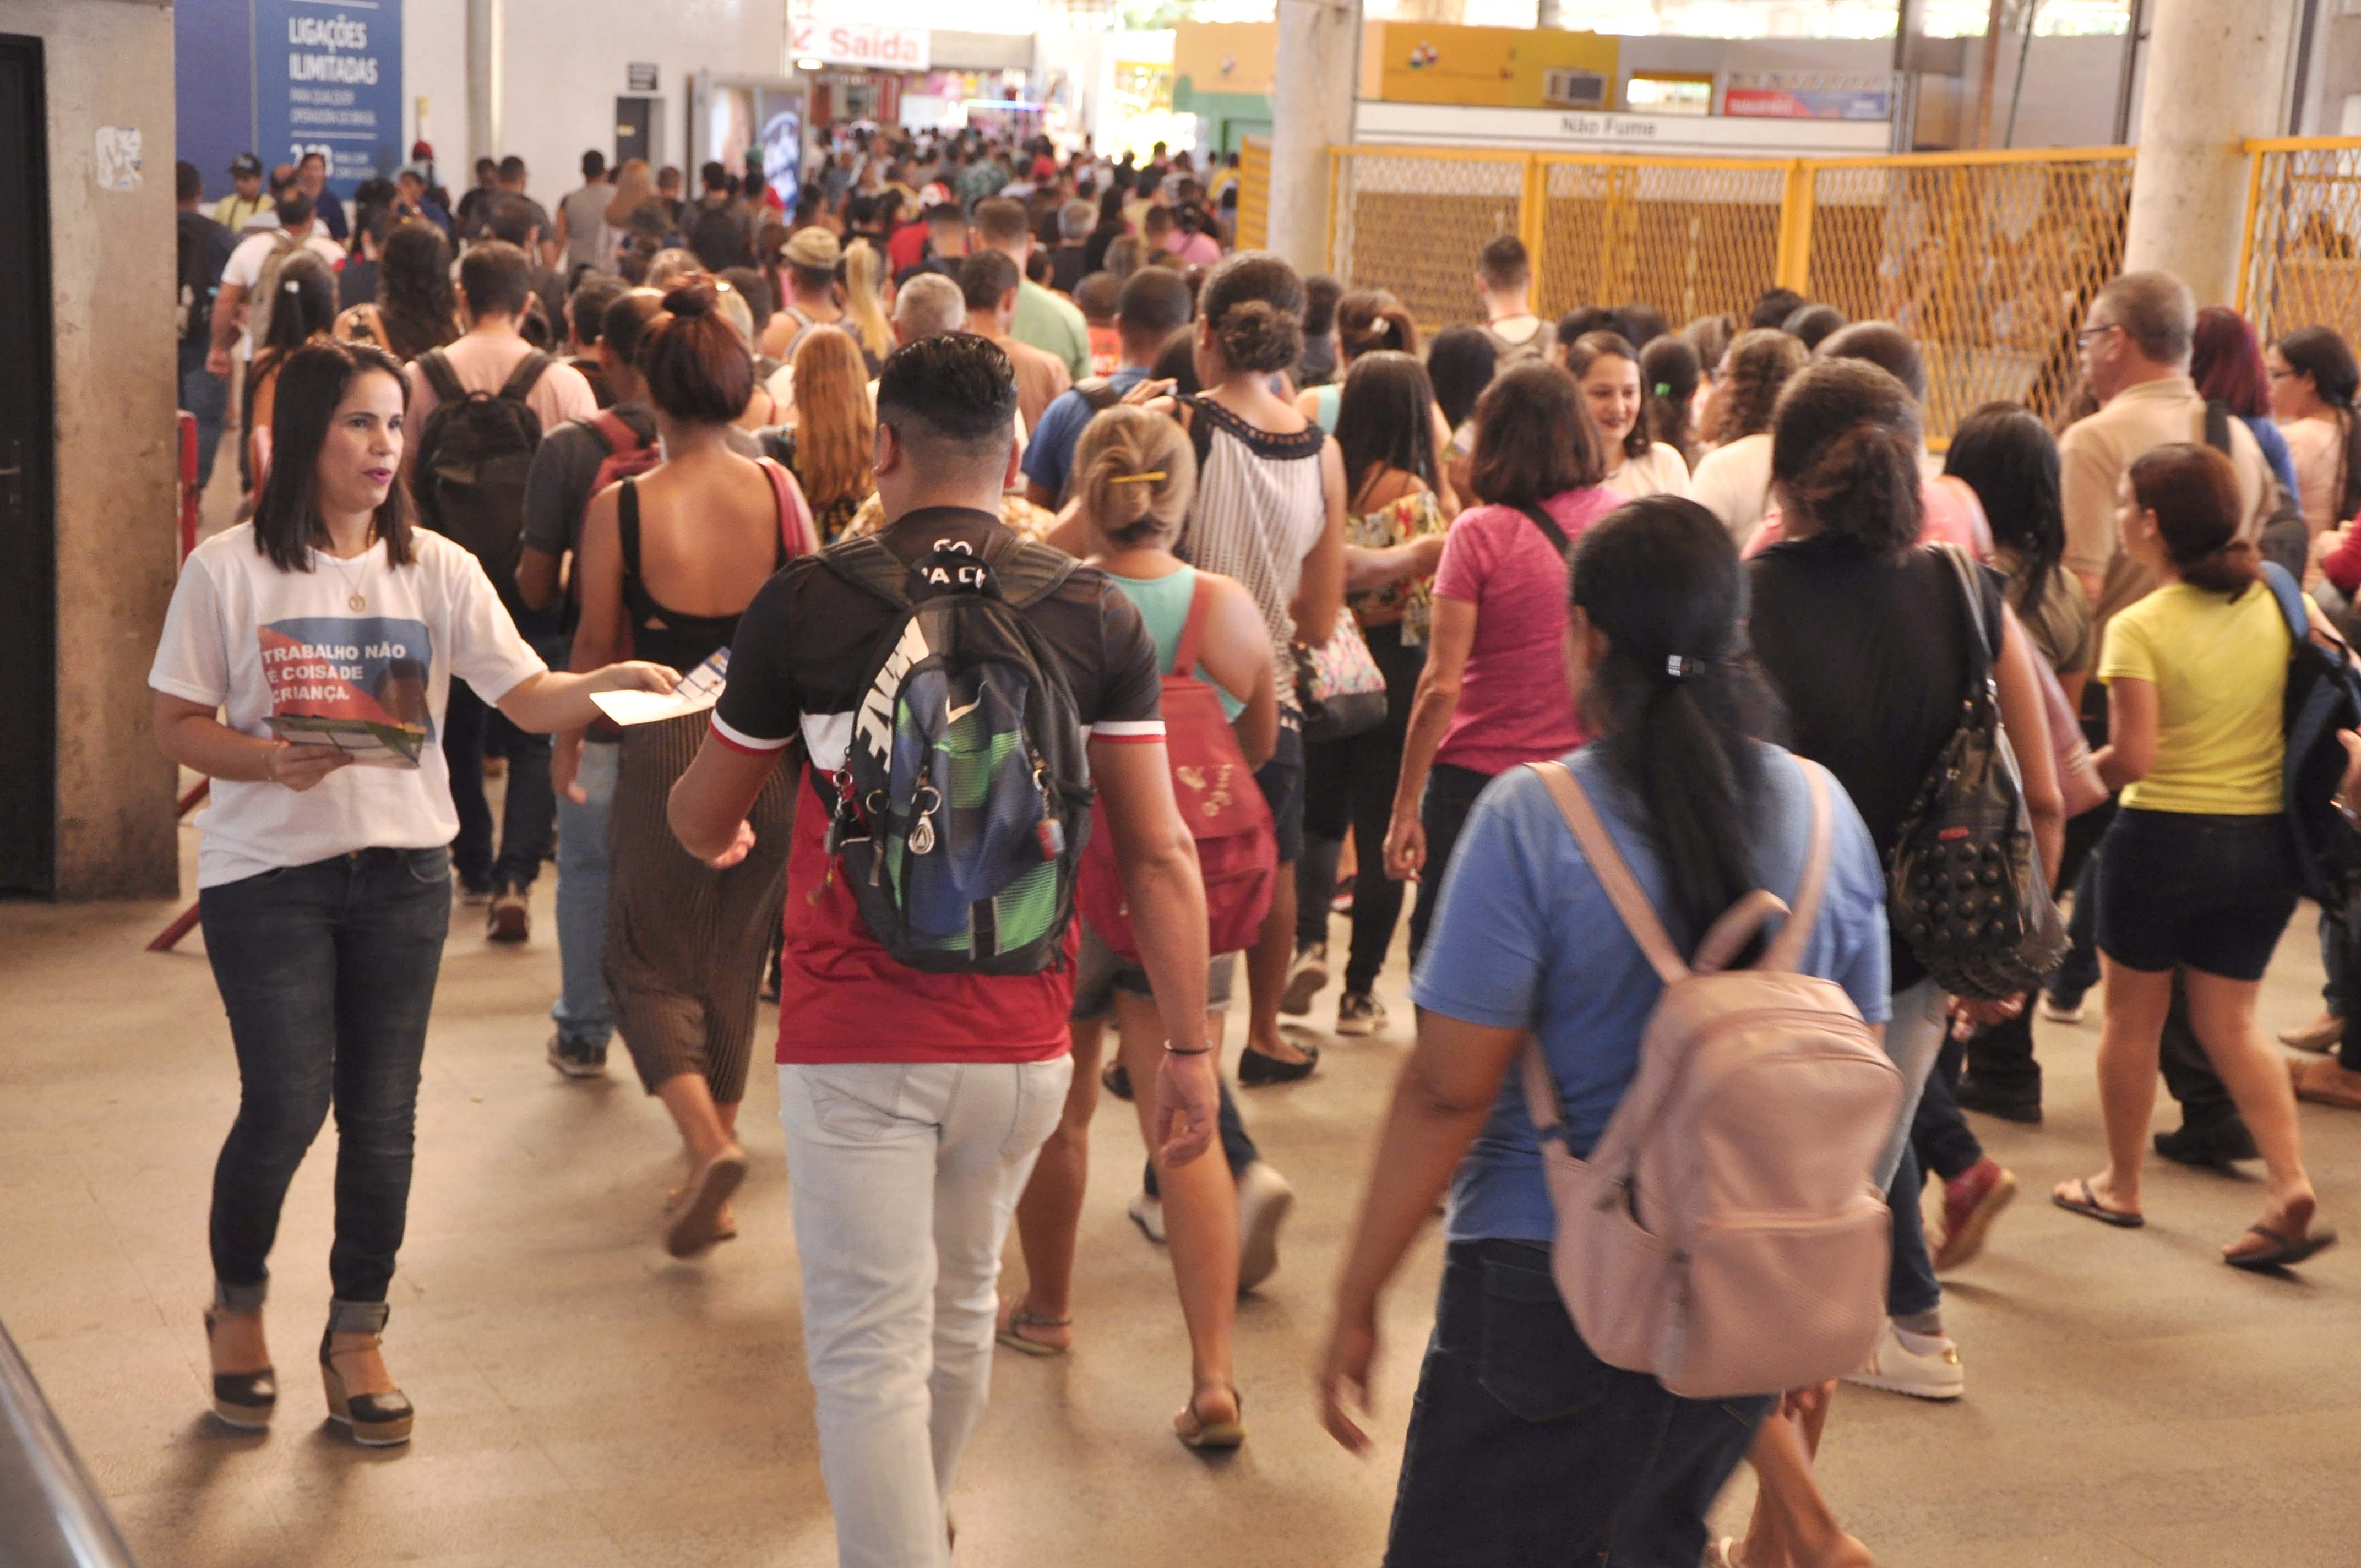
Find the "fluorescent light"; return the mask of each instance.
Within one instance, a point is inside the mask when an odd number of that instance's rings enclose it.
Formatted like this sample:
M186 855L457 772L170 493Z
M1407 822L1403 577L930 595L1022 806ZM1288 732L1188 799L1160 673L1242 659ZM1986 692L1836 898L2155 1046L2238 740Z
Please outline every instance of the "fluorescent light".
M823 62L817 59L807 58L796 60L796 67L798 71L808 72L817 72L823 69Z

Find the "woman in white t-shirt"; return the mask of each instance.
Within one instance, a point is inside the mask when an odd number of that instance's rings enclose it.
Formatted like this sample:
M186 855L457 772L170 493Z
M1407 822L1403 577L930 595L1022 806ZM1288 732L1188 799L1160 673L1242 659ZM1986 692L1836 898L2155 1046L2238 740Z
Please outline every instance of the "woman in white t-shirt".
M1691 493L1687 465L1675 447L1651 440L1642 419L1642 375L1638 353L1628 340L1615 332L1596 331L1583 334L1567 346L1565 364L1581 389L1609 466L1601 486L1610 494L1630 500L1664 493L1685 499Z
M1741 549L1750 541L1769 509L1772 455L1772 416L1782 389L1810 357L1799 339L1779 328L1756 328L1733 340L1712 381L1704 423L1704 434L1715 446L1698 462L1692 477L1692 496L1724 524Z
M151 670L159 746L169 758L213 780L198 862L202 926L241 1069L241 1105L214 1171L210 1231L215 1296L205 1315L217 1416L244 1430L267 1425L277 1394L261 1322L270 1251L288 1184L333 1104L338 1126L334 1293L320 1355L330 1415L367 1445L406 1442L413 1418L379 1352L389 1284L404 1227L423 1047L450 910L450 845L458 829L439 738L453 676L462 678L522 729L544 731L587 722L599 690L670 690L676 674L651 663L620 663L588 674L552 674L520 636L475 557L435 533L412 528L399 477L406 388L398 361L373 345L319 340L291 354L280 370L272 433L275 460L251 521L208 539L186 561Z

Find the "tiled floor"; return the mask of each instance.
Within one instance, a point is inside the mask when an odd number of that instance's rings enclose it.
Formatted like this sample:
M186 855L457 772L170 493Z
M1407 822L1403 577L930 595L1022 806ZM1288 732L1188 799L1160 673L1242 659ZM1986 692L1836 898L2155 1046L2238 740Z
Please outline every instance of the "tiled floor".
M569 1085L541 1060L555 970L545 881L530 946L498 949L456 921L427 1061L415 1195L390 1333L390 1363L422 1412L410 1449L364 1453L324 1430L310 1352L324 1310L331 1152L324 1138L297 1179L278 1246L271 1327L284 1384L280 1424L267 1438L233 1437L203 1418L204 1223L210 1167L235 1105L235 1069L199 939L167 957L139 951L169 905L0 908L0 1310L148 1568L806 1564L833 1561L805 1381L774 1082L758 1070L742 1127L755 1167L740 1203L743 1236L697 1265L671 1263L655 1244L660 1197L676 1175L667 1123L630 1080ZM1950 1283L1947 1311L1966 1354L1970 1398L1947 1409L1850 1389L1839 1398L1824 1469L1845 1519L1889 1563L1918 1568L2327 1567L2361 1562L2361 1509L2350 1480L2361 1440L2361 1365L2353 1362L2361 1245L2329 1255L2296 1279L2246 1277L2219 1265L2213 1250L2257 1212L2257 1183L2161 1168L2142 1234L2107 1232L2039 1201L2048 1181L2092 1168L2098 1140L2089 1030L2042 1025L2052 1115L2042 1129L1979 1124L2027 1190L1986 1257ZM1077 1353L1049 1362L1005 1356L955 1497L964 1564L1320 1565L1376 1561L1436 1269L1431 1238L1391 1297L1375 1460L1350 1459L1317 1430L1308 1387L1338 1254L1407 1030L1331 1044L1315 1080L1244 1096L1255 1133L1301 1194L1279 1276L1241 1310L1240 1365L1253 1439L1235 1459L1207 1464L1166 1435L1185 1385L1185 1345L1166 1265L1122 1212L1140 1151L1131 1117L1112 1104L1093 1129L1098 1178L1083 1221ZM2361 1118L2307 1109L2304 1121L2327 1218L2361 1227ZM2307 912L2285 940L2264 1009L2275 1027L2315 1012L2318 963ZM1405 1020L1399 960L1384 991ZM1743 1472L1721 1511L1742 1511Z

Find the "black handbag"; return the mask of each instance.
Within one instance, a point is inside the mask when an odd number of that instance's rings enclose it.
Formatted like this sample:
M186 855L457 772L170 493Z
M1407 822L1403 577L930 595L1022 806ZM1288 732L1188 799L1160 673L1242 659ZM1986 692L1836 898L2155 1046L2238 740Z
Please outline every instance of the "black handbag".
M2026 809L2019 768L2000 721L1993 669L2000 629L1989 621L1976 563L1954 545L1938 545L1967 599L1971 645L1969 679L1960 724L1944 746L1905 819L1887 875L1893 923L1939 988L1955 997L2001 1001L2033 990L2052 971L2070 946L2065 927L2046 881Z
M1309 744L1345 739L1374 729L1385 721L1388 699L1384 679L1350 610L1341 610L1328 641L1316 650L1298 641L1291 646L1303 740Z

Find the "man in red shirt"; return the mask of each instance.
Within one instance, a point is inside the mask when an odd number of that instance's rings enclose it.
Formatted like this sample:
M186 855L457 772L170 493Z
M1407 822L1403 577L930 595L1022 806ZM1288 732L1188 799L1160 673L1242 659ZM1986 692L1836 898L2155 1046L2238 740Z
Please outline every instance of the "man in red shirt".
M869 931L826 836L834 804L828 777L845 766L868 681L904 618L897 609L809 555L791 563L763 587L741 619L726 688L701 751L671 795L670 824L688 852L724 863L749 836L745 813L798 735L809 758L788 867L777 1055L810 1379L841 1563L862 1567L944 1563L944 1507L954 1465L985 1404L1005 1234L1038 1150L1060 1117L1072 1072L1067 1036L1077 946L1070 926L1064 962L1028 975L921 972L898 963ZM1023 612L1071 689L1170 1044L1157 1085L1161 1165L1186 1165L1212 1144L1217 1082L1205 1042L1206 916L1192 839L1173 799L1159 708L1159 657L1136 608L1103 574L1085 565ZM988 560L1007 543L999 499L1016 478L1014 375L1005 354L983 338L952 333L915 340L888 359L878 384L876 485L887 521L876 538L913 565L949 549Z

